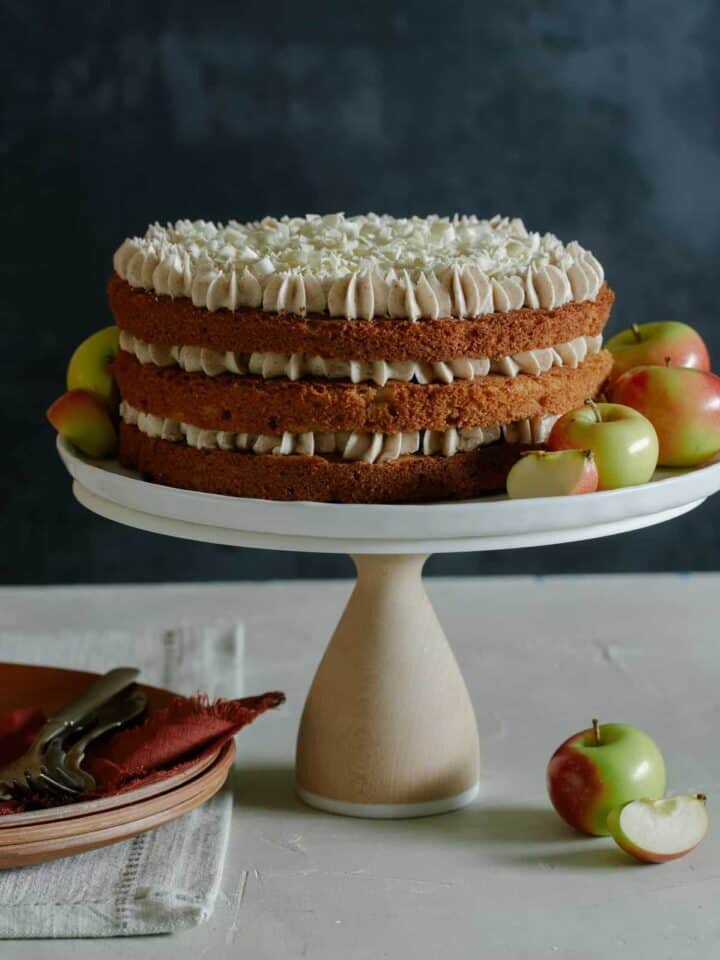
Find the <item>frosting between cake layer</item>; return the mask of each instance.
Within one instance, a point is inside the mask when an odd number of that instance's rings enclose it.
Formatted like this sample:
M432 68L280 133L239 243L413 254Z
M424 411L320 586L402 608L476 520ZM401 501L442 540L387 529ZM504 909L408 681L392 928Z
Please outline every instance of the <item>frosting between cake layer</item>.
M140 411L124 401L120 405L120 415L124 422L137 428L147 436L174 442L184 442L197 449L217 449L277 455L339 455L345 460L372 463L388 462L410 454L451 456L461 452L469 452L504 439L508 443L537 444L544 443L558 417L554 415L517 421L513 423L495 427L452 428L445 431L423 430L389 434L355 431L284 433L277 435L260 435L210 430Z
M575 369L588 356L599 352L602 347L602 335L580 337L553 347L536 349L498 358L460 358L438 362L400 361L361 361L325 358L303 354L221 352L196 346L172 346L149 344L121 329L119 340L121 349L132 354L143 364L151 363L160 366L176 365L188 372L202 372L211 377L228 372L243 375L251 374L267 379L285 377L294 381L308 376L330 379L348 379L354 383L370 381L382 386L392 380L425 384L434 382L449 383L456 379L471 380L493 373L514 377L521 373L538 376L554 367L566 366Z
M164 295L190 298L194 305L212 311L245 307L292 314L324 313L349 319L471 317L529 307L553 310L568 302L595 299L605 279L602 267L593 254L575 242L564 245L554 234L528 232L521 219L462 217L395 218L373 214L351 217L335 214L243 223L232 220L225 225L202 221L181 220L167 226L151 225L143 237L127 238L114 255L114 271L131 285Z

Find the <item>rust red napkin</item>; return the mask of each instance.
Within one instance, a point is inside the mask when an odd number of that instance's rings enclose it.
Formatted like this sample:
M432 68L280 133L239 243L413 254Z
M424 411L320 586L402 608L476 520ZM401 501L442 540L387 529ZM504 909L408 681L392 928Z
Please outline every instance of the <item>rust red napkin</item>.
M234 700L219 700L211 704L206 696L177 697L164 707L152 710L140 725L114 734L88 754L86 766L97 782L97 792L92 796L106 796L166 777L177 772L188 764L217 751L239 731L263 713L280 705L286 698L281 692L269 692L261 695ZM0 767L23 754L46 719L40 710L33 709L20 709L0 715ZM16 802L0 802L0 815L21 812L26 807ZM36 807L52 804L34 800L28 807Z

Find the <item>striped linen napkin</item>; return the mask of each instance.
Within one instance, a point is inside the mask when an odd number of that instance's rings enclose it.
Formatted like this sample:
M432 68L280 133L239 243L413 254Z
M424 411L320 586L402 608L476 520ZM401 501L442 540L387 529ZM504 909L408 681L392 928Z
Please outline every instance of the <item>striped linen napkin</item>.
M0 872L0 938L110 937L168 933L196 925L210 917L217 897L230 830L232 799L228 792L222 792L186 816L133 839L81 855L34 866ZM188 695L201 690L213 697L239 697L243 691L244 634L242 627L223 623L201 626L185 625L159 635L131 635L120 630L46 633L0 632L0 661L44 664L101 672L117 664L138 666L142 681Z

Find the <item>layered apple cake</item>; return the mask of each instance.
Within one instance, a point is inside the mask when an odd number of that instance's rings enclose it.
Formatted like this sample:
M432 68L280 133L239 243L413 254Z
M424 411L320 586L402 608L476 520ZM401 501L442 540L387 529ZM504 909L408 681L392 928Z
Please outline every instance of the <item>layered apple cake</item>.
M114 368L121 399L120 459L152 481L178 487L246 497L343 502L412 502L476 496L504 488L507 471L525 449L543 444L556 418L598 392L612 365L601 338L614 298L597 259L575 241L564 245L555 235L529 232L520 219L465 216L397 219L389 216L335 214L221 224L183 220L168 226L151 225L143 236L127 239L116 252L108 299L120 332L120 349Z

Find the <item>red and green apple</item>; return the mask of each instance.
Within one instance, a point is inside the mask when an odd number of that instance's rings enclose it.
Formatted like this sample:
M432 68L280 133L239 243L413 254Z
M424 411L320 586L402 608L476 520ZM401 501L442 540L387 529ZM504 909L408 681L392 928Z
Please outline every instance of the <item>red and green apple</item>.
M708 350L700 334L687 324L675 321L665 321L642 324L634 324L629 329L619 332L606 342L605 346L612 353L614 362L611 379L615 380L629 369L640 365L669 363L673 365L709 371L711 367Z
M591 727L573 735L560 745L551 758L547 770L547 787L552 804L560 816L573 827L585 833L598 836L609 835L608 816L611 811L631 801L643 798L658 799L664 795L666 780L665 764L661 752L653 740L644 732L627 724L611 723L601 725L595 720Z
M645 416L628 406L615 403L595 403L589 400L584 407L567 413L556 422L546 443L550 450L573 449L592 450L599 475L598 490L606 490L646 483L653 475L658 460L658 440L652 424Z
M720 377L706 371L673 366L645 365L633 369L624 374L612 386L610 396L613 402L631 407L649 419L655 427L659 442L659 464L670 467L693 467L703 463L720 450Z
M47 411L47 418L60 435L72 442L77 448L90 457L100 459L112 456L116 447L116 431L106 403L92 391L75 389L67 392L55 401Z

